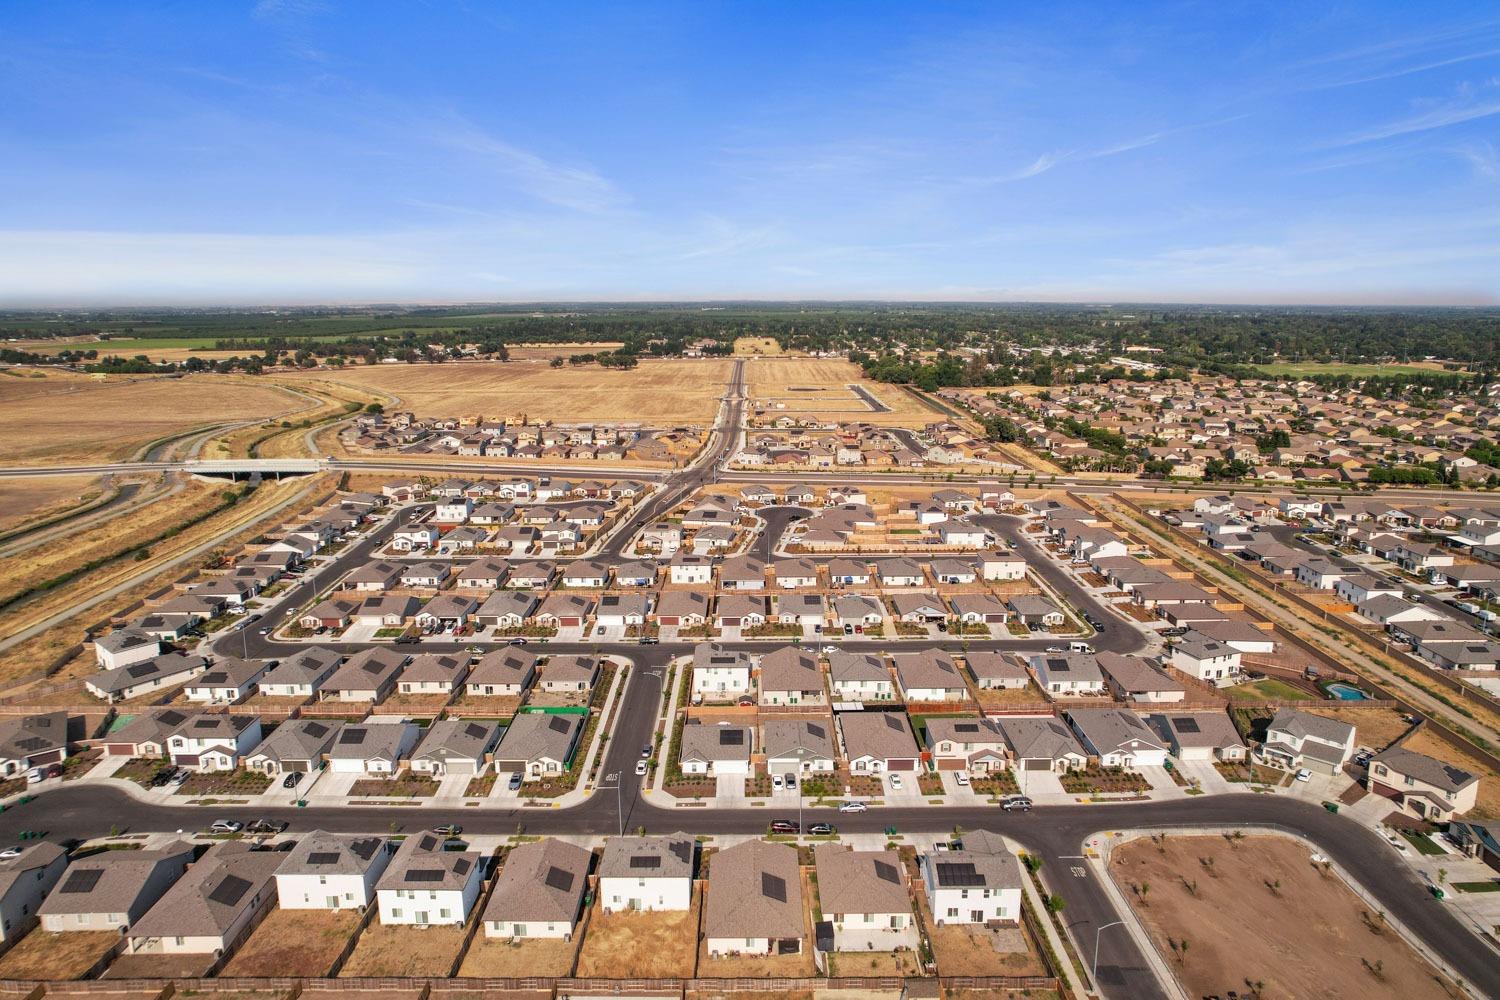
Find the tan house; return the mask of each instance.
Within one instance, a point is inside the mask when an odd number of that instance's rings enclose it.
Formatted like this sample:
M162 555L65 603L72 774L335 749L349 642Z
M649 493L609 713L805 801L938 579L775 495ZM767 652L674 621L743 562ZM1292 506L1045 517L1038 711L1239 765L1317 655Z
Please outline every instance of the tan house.
M1389 748L1372 758L1368 766L1368 787L1371 792L1393 800L1403 812L1431 822L1445 822L1475 807L1481 780L1478 776L1455 766L1398 745Z

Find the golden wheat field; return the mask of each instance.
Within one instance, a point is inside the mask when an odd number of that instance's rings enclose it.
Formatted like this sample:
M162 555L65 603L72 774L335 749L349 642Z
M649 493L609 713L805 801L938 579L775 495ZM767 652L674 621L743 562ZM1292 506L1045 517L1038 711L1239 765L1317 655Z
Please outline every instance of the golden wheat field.
M622 371L591 365L553 368L547 362L531 361L382 365L350 369L337 373L319 372L317 379L387 392L401 400L395 407L423 416L507 418L525 415L529 420L578 421L639 421L652 424L707 423L713 418L733 368L729 361L670 359L642 361L636 369ZM283 377L288 384L296 384L297 374Z
M758 358L746 364L746 377L753 406L762 409L766 418L784 414L847 422L860 421L879 425L916 426L942 416L899 386L870 382L856 365L840 359L801 358ZM853 386L857 386L889 412L877 412Z
M209 425L269 416L307 405L305 401L267 381L206 375L172 378L145 376L97 377L53 370L38 378L30 369L17 376L0 377L0 465L44 465L127 459L140 447L161 438Z

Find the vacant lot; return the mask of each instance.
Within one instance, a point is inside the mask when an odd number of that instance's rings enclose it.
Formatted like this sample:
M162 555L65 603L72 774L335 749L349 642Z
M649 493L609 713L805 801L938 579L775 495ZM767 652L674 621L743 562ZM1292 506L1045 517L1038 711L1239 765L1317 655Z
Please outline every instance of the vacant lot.
M733 348L735 356L763 356L780 355L784 353L775 337L738 337L734 342Z
M553 368L545 362L489 362L377 366L355 369L333 375L321 372L316 379L387 392L399 398L398 407L422 416L484 416L490 418L514 418L524 415L530 420L643 422L648 424L707 423L713 418L731 372L731 363L723 360L654 360L627 371L607 369L595 365ZM286 376L287 384L295 384L296 376Z
M266 917L236 953L221 974L226 977L325 976L358 926L360 915L354 911L303 910L277 908Z
M100 495L103 490L98 476L80 475L6 479L0 482L0 532L6 532L27 524L33 524L64 512Z
M521 978L533 976L562 977L570 975L578 945L577 937L572 941L536 938L517 940L487 937L481 928L472 942L459 971L459 976L467 978Z
M361 932L358 945L338 974L343 977L433 976L447 977L462 944L464 929L458 926L430 926L424 929L408 926L389 926L381 924L378 917Z
M827 420L858 421L882 425L915 426L940 418L940 414L897 386L868 382L858 367L846 361L833 359L772 358L747 362L746 373L752 405L765 408L765 415L809 416ZM862 395L849 387L858 385L888 412L876 412Z
M1356 744L1378 750L1382 750L1408 731L1412 727L1405 719L1402 713L1392 708L1367 708L1332 706L1317 704L1305 708L1309 713L1333 719L1356 727Z
M1303 845L1281 838L1251 837L1232 847L1222 837L1169 837L1159 845L1145 838L1115 850L1110 866L1113 875L1190 996L1220 995L1263 983L1258 992L1264 997L1419 998L1451 996L1435 970L1365 908L1338 877L1315 870ZM1211 859L1211 874L1203 859Z
M0 378L0 463L15 465L41 465L129 458L138 448L155 440L205 426L274 415L305 406L307 402L270 384L220 376L203 375L177 379L142 376L112 376L103 380L77 374L51 371L42 378Z
M1438 372L1444 371L1442 364L1435 362L1421 362L1402 364L1370 364L1323 362L1278 362L1251 366L1269 375L1279 376L1302 377L1314 375L1347 375L1357 377L1396 374L1412 374Z
M119 939L119 935L111 931L52 933L36 928L0 958L0 980L69 980L83 976Z
M699 907L701 903L701 892L695 892L693 905L689 911L661 912L618 912L606 915L596 902L578 961L578 976L627 977L692 977L695 966Z

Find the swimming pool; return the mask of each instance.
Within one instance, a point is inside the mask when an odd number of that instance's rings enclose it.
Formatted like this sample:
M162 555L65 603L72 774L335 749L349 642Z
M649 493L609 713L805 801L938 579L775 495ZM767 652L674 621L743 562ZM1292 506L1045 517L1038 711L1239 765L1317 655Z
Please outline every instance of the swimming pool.
M1329 683L1325 688L1326 693L1332 698L1351 701L1369 699L1369 695L1352 685L1341 682Z

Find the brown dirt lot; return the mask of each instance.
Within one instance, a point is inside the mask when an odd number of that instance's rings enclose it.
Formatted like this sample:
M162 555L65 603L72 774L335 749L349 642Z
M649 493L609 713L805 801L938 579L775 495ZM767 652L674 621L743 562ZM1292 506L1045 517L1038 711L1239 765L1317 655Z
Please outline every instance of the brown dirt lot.
M839 359L775 358L754 360L746 365L746 373L752 402L774 404L766 409L768 415L810 416L830 420L902 426L918 425L941 418L943 414L925 405L899 387L867 381L858 366ZM885 413L873 412L858 395L847 387L859 383L875 398L891 409ZM773 408L776 403L785 404L785 409Z
M87 475L71 475L7 479L0 482L0 531L6 531L44 520L78 505L86 497L94 497L102 492L100 477Z
M517 941L506 938L487 937L481 928L472 942L459 971L459 977L476 978L522 978L532 976L564 977L570 974L579 942L575 937L574 941L535 938Z
M390 365L361 368L335 374L318 373L321 380L388 392L400 398L399 409L408 409L420 416L463 416L510 417L525 414L530 420L547 419L571 422L600 420L705 423L713 417L732 369L729 362L721 360L651 360L627 371L591 366L552 368L545 362L483 362L436 365ZM287 384L295 384L296 375L286 377Z
M1313 704L1304 708L1307 712L1352 725L1356 728L1356 740L1359 745L1369 747L1377 751L1382 750L1408 731L1412 727L1398 710L1391 708L1334 707L1321 704Z
M357 946L338 974L342 977L384 977L425 976L446 977L461 946L464 932L460 926L433 926L423 929L407 926L389 926L379 923L378 916L361 934Z
M303 407L306 402L270 384L219 376L196 376L178 379L143 376L112 376L100 381L88 376L50 370L43 379L11 378L0 380L0 462L13 465L38 465L129 457L138 447L156 439L211 424L256 418Z
M205 974L214 961L213 954L153 954L149 953L127 954L120 956L110 965L101 978L110 979L175 978L198 978Z
M1247 989L1247 982L1265 982L1262 997L1389 998L1434 998L1452 996L1436 972L1390 929L1371 930L1363 918L1364 905L1337 876L1321 874L1308 861L1308 848L1287 839L1255 836L1230 847L1221 836L1172 837L1159 846L1143 838L1115 850L1109 867L1122 892L1134 899L1133 886L1148 884L1147 904L1133 907L1190 996L1206 996ZM1213 857L1215 877L1207 875L1199 859ZM1184 886L1184 877L1196 882L1196 897ZM1179 948L1184 940L1189 946L1185 956ZM1273 892L1266 883L1281 883Z
M620 912L605 914L597 902L591 915L578 962L578 976L631 977L690 977L694 975L699 908L701 904L701 892L695 891L693 906L686 912Z
M360 915L353 911L306 910L277 908L268 915L234 955L220 975L226 977L325 976L358 926Z
M119 939L119 935L111 931L52 933L36 928L0 958L0 980L68 980L82 977Z

